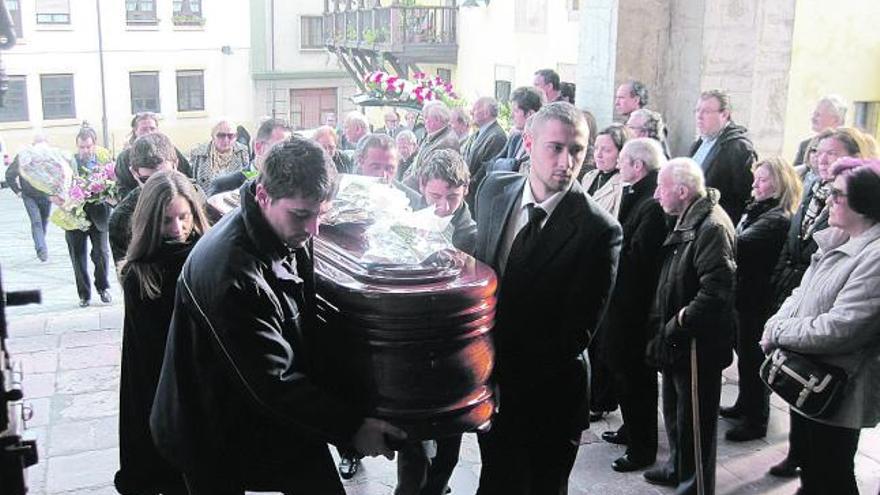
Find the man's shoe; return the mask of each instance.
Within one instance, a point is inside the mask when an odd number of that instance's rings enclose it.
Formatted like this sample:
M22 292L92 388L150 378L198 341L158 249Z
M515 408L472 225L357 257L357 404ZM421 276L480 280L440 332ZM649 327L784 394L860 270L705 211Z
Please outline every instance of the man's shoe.
M719 412L719 416L730 419L740 419L743 415L742 409L736 404L732 406L728 407L720 407Z
M631 457L629 454L625 454L612 462L612 469L618 472L629 472L641 469L654 464L655 460L649 459L642 460L635 457Z
M620 445L628 445L628 438L626 434L622 433L618 430L619 431L606 431L601 434L601 438L605 441L609 443Z
M48 253L45 251L41 251L37 253L37 255L38 259L42 262L46 262L48 259Z
M660 467L643 472L643 478L650 483L658 485L674 487L678 485L677 478L674 473L670 473L665 467Z
M82 308L88 307L90 304L90 303L89 299L82 298L81 300L80 298L79 306Z
M798 476L799 467L795 461L788 457L787 457L779 463L773 466L769 470L769 474L776 477L791 478Z
M359 469L360 465L360 459L349 457L343 456L340 460L338 467L338 471L342 479L347 480L353 478L357 473Z
M106 290L103 290L99 291L99 295L102 302L106 304L110 304L112 302L112 298L108 290L104 289Z
M766 437L766 427L762 427L744 424L734 427L726 432L725 437L728 441L737 442L743 442Z

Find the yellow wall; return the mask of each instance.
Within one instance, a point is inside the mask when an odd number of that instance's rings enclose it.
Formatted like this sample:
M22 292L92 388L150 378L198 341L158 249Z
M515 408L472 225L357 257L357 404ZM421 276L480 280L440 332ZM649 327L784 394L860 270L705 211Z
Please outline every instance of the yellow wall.
M794 157L799 142L811 135L810 116L817 100L825 94L835 93L844 97L850 104L847 114L847 123L851 125L853 117L853 101L880 101L880 11L880 3L876 0L846 0L842 2L829 2L825 0L798 0L796 10L791 68L786 116L783 156L790 160Z

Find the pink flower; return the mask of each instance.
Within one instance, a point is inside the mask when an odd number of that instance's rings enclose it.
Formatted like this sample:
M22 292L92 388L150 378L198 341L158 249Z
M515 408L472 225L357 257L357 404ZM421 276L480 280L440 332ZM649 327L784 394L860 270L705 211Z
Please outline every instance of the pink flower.
M88 189L90 193L95 194L102 193L105 189L105 185L101 182L94 182L89 185Z
M78 202L83 201L86 197L86 195L82 188L77 184L76 184L71 187L69 194L70 198Z
M106 174L106 177L110 180L111 180L115 181L117 177L116 178L115 166L115 162L112 162L108 163L105 170Z

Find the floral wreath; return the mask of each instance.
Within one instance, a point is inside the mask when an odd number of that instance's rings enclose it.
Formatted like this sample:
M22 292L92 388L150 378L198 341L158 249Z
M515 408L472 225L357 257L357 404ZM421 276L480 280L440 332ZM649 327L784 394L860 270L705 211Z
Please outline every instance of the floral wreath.
M432 77L422 72L415 73L412 80L407 79L381 71L374 71L365 77L364 80L368 95L379 100L408 103L415 103L422 105L427 102L437 100L441 101L452 107L461 106L462 102L459 97L454 91L452 84L444 80L439 76Z

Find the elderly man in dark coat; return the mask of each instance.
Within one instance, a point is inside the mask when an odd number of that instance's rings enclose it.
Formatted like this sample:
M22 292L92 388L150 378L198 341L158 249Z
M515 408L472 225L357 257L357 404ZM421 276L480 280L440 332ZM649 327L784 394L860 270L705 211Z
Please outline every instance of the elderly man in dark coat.
M750 197L753 178L751 170L758 157L745 127L735 124L731 118L731 107L729 95L724 91L713 89L702 93L697 103L696 114L696 126L700 136L692 145L689 154L702 168L706 186L717 189L721 194L719 203L733 222L738 222Z
M478 130L470 136L462 147L461 151L470 171L471 181L466 201L472 207L476 191L486 174L487 167L490 161L496 157L504 148L507 141L507 135L497 121L498 111L498 103L494 98L484 97L477 100L473 107L473 115L474 123L478 126Z
M450 125L451 113L447 105L437 100L427 103L423 108L422 113L425 123L426 136L421 143L415 159L412 164L403 175L402 182L413 190L417 190L419 186L418 181L420 165L425 161L430 154L439 149L445 149L460 150L460 144L457 136Z
M663 376L663 412L670 448L670 458L665 465L645 472L644 476L649 482L677 487L675 495L698 494L695 457L692 384L695 378L699 384L696 393L700 427L702 479L706 495L714 494L716 457L716 435L721 387L721 371L732 362L734 285L735 281L734 226L718 203L719 191L705 188L701 168L690 158L678 158L669 161L660 171L655 196L667 214L677 217L675 226L664 242L662 253L665 259L662 266L650 323L657 333L649 344L648 354L651 360L661 368Z
M603 433L602 438L612 443L628 445L626 453L612 463L612 469L622 472L633 471L654 463L657 450L657 403L658 393L656 369L645 363L645 351L650 334L648 319L653 302L662 259L662 245L668 232L665 213L653 196L657 183L658 170L666 161L658 141L647 138L639 138L625 143L619 158L620 176L625 185L618 218L623 228L623 243L617 279L606 317L597 333L600 353L613 372L624 424L620 429Z

